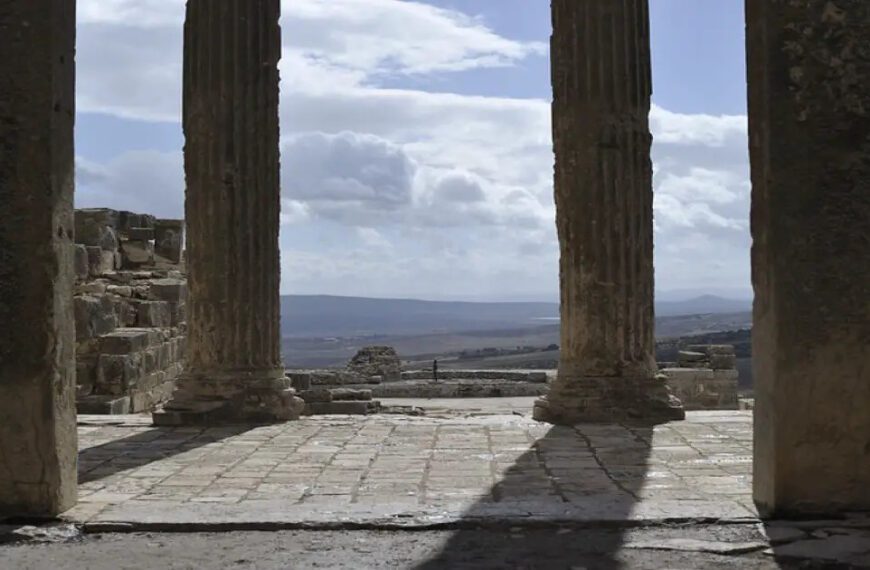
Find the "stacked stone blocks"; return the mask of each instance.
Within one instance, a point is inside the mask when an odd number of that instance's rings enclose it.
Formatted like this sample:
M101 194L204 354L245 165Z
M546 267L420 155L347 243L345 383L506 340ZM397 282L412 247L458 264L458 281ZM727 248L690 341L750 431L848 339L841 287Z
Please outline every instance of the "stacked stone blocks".
M328 415L333 414L356 415L367 415L377 413L381 410L381 403L373 398L373 391L366 389L359 389L340 387L331 387L315 384L313 380L316 374L304 372L291 372L287 374L298 396L306 403L302 415Z
M76 240L76 285L74 303L76 330L77 406L80 413L131 413L149 411L170 398L176 378L181 374L186 346L186 309L187 287L182 264L183 222L176 220L161 220L152 216L106 209L86 209L75 212Z
M690 345L679 352L676 366L665 366L662 370L672 391L681 401L686 410L738 410L738 375L735 351L733 345Z

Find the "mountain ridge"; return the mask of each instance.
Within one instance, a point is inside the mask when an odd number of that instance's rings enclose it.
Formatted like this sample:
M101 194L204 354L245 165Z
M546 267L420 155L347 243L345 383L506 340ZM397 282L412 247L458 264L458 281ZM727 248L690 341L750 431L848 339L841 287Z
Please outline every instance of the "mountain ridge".
M409 334L458 331L493 330L550 323L559 319L559 303L547 302L520 302L436 301L408 298L401 299L320 295L286 295L281 297L282 335L286 338L363 336ZM733 313L751 310L751 301L725 298L714 295L704 295L680 301L662 301L656 303L656 316Z

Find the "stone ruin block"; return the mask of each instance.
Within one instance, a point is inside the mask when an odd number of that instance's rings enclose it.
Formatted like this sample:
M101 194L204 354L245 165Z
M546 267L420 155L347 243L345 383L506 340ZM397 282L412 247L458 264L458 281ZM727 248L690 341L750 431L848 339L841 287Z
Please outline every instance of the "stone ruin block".
M187 295L187 284L185 280L179 279L164 278L153 280L150 284L148 292L150 300L165 301L175 303L182 303L186 301Z
M291 386L298 392L310 390L312 385L312 376L310 373L292 372L287 372L286 375L291 381Z
M130 230L137 228L154 228L156 218L153 215L141 214L125 211L119 212L118 225L119 230L126 235L129 235Z
M143 351L159 341L159 333L148 329L127 328L129 329L120 329L110 334L103 336L100 343L100 351L105 354L120 355L128 354Z
M136 327L137 314L136 310L131 303L129 299L121 298L114 298L113 302L120 327L128 328L132 328Z
M77 281L84 281L90 276L90 267L88 253L86 246L79 244L75 244L74 249L74 268L75 276Z
M348 371L363 378L368 378L376 376L381 376L384 382L400 381L402 377L401 362L394 348L386 346L369 346L361 349L351 360L347 366Z
M173 263L181 263L184 238L184 220L159 219L155 221L154 227L155 251L157 255Z
M111 300L106 297L83 296L76 296L73 300L77 342L95 338L112 332L117 326L117 321Z
M147 328L163 328L172 326L172 315L169 303L162 301L146 301L134 300L130 302L135 309L137 316L136 323L138 327Z
M102 394L115 395L123 395L128 393L142 375L140 354L134 353L132 354L101 354L98 359L97 365L96 386Z
M80 209L75 211L74 215L75 233L75 243L82 244L89 246L101 247L106 241L107 227L111 232L111 236L115 235L115 230L119 224L119 212L109 209ZM118 243L116 237L114 242Z
M123 242L121 246L122 267L126 269L133 269L147 265L153 265L155 260L154 255L154 244L149 241L135 241L129 240Z
M155 239L155 232L154 228L143 228L136 227L130 228L127 232L127 239L133 241L150 241Z
M93 392L96 382L96 358L85 356L77 356L76 365L76 380L77 386L76 397L78 398L89 395Z
M330 390L331 396L333 401L370 401L374 398L371 390L363 389L335 388L335 389Z
M116 267L116 261L114 252L107 251L98 246L86 246L88 265L88 274L92 277L100 277L108 273L113 272Z
M327 403L333 400L332 392L328 389L324 388L316 388L297 393L307 404L316 403Z
M76 227L82 242L75 247L77 283L75 291L79 336L76 348L80 381L77 392L80 397L98 396L114 402L120 398L130 398L129 410L137 411L146 410L167 399L181 370L185 351L187 285L183 272L155 256L155 241L161 237L168 251L180 250L183 223L175 220L158 220L153 216L107 209L93 209L76 211ZM92 399L91 409L118 409L115 405L101 404Z

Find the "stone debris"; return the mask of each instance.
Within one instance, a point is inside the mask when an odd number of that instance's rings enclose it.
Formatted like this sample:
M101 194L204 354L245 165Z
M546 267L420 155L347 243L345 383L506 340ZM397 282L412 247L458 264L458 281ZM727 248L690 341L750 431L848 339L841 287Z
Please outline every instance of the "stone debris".
M39 526L27 525L22 526L10 525L6 525L0 526L0 544L10 542L53 543L63 543L81 539L82 533L77 525L66 523L51 523Z
M686 410L735 410L739 408L738 395L738 374L734 347L730 345L691 345L678 352L678 361L675 367L667 366L660 371L666 376L668 385L675 395L682 403Z
M170 398L176 379L182 371L186 344L186 308L187 288L183 266L176 261L181 259L181 241L156 253L154 247L155 228L161 225L181 229L184 223L177 220L159 220L152 216L108 209L87 209L75 211L77 280L74 301L76 333L77 406L79 413L123 414L150 411Z

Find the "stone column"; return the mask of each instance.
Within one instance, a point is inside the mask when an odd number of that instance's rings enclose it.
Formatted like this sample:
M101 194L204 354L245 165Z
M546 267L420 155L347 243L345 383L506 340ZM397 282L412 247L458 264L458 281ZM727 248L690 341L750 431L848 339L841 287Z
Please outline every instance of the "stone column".
M870 49L870 3L865 0L750 0L746 2L749 87L750 146L752 169L753 282L755 290L753 357L755 388L754 498L761 512L766 516L819 515L870 509Z
M552 75L557 223L561 249L561 356L559 373L549 395L535 404L535 418L559 424L625 420L656 421L683 418L683 411L658 375L654 355L652 166L649 121L651 85L648 0L553 0Z
M154 419L160 425L246 421L271 422L298 418L302 405L286 380L280 354L279 251L279 85L278 62L281 55L280 0L188 0L184 42L184 110L187 242L187 265L189 274L188 357L187 369L172 400Z
M0 515L56 516L76 503L75 331L72 305L74 237L73 204L74 180L75 0L5 0L0 3L0 203Z

